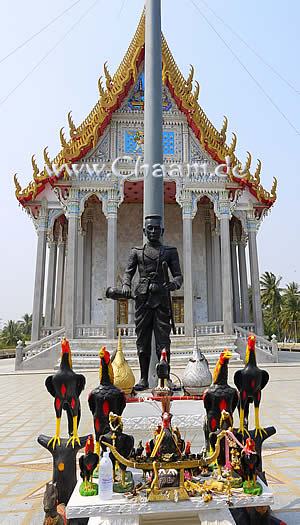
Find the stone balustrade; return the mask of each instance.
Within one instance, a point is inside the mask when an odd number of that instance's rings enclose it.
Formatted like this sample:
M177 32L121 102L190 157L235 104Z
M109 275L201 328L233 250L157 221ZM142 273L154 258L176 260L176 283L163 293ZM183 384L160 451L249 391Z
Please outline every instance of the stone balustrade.
M256 352L258 360L262 362L278 362L278 345L277 340L275 335L272 336L272 340L270 341L264 337L256 335ZM237 338L237 345L240 353L244 358L245 348L246 350L247 339L250 333L253 333L253 325L250 325L252 329L248 330L238 325L234 325L234 332ZM243 341L243 349L239 343L239 342Z
M77 325L75 329L75 337L78 338L102 338L106 337L106 326L104 325Z
M29 361L33 358L43 356L44 362L42 368L47 368L53 366L53 356L51 356L49 361L49 354L51 354L52 350L56 350L60 345L62 337L64 337L65 333L65 329L64 327L59 330L45 337L38 341L32 343L24 347L18 341L18 345L16 349L16 354L17 358L15 361L15 370L30 369ZM27 368L27 362L29 366Z
M41 337L44 338L50 335L51 335L59 330L63 329L62 328L61 326L51 326L49 327L42 327L41 330Z
M241 328L249 333L255 333L255 327L254 323L237 323L239 324L234 324L234 328L237 327L237 328Z
M204 335L223 334L224 332L224 323L220 321L221 322L219 322L197 323L195 327L195 328L197 335Z

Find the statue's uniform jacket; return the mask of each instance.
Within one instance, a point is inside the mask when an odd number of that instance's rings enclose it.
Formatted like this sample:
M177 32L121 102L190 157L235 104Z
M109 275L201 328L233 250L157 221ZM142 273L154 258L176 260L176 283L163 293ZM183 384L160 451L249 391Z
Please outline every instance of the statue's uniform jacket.
M165 260L172 275L175 289L179 289L182 285L183 279L180 266L178 253L176 248L162 245L157 246L153 246L148 243L141 247L132 248L124 275L123 280L123 284L130 286L137 269L139 273L139 280L134 292L135 300L135 317L137 341L137 348L139 356L142 353L150 355L151 351L151 343L152 331L154 331L158 356L164 347L168 352L170 348L170 330L171 332L168 292L163 286L165 281L162 264ZM152 283L158 285L158 290L152 293L149 288Z

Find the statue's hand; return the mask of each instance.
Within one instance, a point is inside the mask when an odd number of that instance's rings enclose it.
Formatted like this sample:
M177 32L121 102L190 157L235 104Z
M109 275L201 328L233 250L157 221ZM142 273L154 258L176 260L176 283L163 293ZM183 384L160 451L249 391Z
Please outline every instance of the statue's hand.
M122 291L123 295L127 298L130 298L131 294L131 287L129 285L125 284L124 283L122 287Z
M173 280L168 283L164 283L164 288L171 292L176 290L177 288L175 281Z
M160 290L160 286L156 283L151 283L149 287L149 291L152 293L158 293Z

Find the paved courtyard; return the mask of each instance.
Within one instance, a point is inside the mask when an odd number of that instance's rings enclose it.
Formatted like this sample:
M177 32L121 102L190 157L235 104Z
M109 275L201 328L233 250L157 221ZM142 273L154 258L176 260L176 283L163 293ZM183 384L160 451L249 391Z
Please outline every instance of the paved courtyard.
M0 418L0 525L40 525L43 519L42 506L42 496L46 481L51 479L51 455L37 444L36 439L41 432L53 436L55 424L53 402L44 386L45 379L49 373L43 372L15 374L11 372L13 364L10 360L0 362L0 397L1 401ZM275 510L280 510L279 516L289 524L300 524L300 421L299 402L300 380L300 362L265 366L269 371L271 379L263 394L263 401L261 411L261 421L264 426L275 425L278 433L266 442L264 452L264 464L269 484L275 495ZM80 424L80 435L92 432L92 420L87 405L87 394L98 382L98 373L89 371L85 373L88 385L82 395L82 420ZM65 417L62 426L62 436L66 433ZM233 366L230 370L230 382L235 369Z

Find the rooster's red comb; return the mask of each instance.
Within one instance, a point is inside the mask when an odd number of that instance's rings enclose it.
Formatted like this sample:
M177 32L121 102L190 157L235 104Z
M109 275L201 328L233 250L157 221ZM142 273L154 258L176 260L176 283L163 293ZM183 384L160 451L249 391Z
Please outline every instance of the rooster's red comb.
M63 338L61 342L61 345L62 353L69 353L70 351L70 346L69 341L65 338Z
M256 339L255 335L252 334L248 336L248 345L249 349L254 350L255 348Z
M110 361L110 355L108 351L107 352L106 347L103 346L100 350L99 355L100 359L103 358L104 358L105 363L108 365Z

